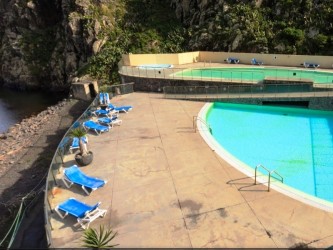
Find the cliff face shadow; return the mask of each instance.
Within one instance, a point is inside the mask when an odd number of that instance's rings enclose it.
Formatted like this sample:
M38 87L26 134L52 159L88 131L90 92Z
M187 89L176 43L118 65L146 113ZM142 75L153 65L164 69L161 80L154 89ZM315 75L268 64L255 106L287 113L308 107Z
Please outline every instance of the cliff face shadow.
M11 168L0 178L0 225L1 229L0 238L4 237L16 215L22 199L32 190L43 190L45 187L47 174L53 157L58 145L70 126L85 110L88 107L89 103L81 101L75 101L59 112L60 120L54 121L51 118L50 122L45 125L43 132L34 144L22 155L11 164ZM35 193L31 196L38 196L37 203L29 207L20 227L14 245L11 247L18 248L46 248L47 244L44 226L44 213L43 209L44 195L44 191L39 194ZM34 216L37 218L32 218Z

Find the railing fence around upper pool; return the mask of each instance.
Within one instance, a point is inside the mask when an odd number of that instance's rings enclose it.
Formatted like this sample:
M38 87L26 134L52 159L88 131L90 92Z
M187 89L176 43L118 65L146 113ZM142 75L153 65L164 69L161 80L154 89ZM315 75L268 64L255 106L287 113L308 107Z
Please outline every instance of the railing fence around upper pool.
M241 85L201 86L165 86L163 90L165 98L199 99L223 99L246 98L272 98L299 97L333 97L333 89L329 88L318 88L308 84L263 84L259 85Z
M237 72L227 71L221 71L221 65L206 63L202 63L201 68L186 68L182 67L162 68L143 68L135 66L120 66L119 73L123 75L147 78L165 79L184 80L194 80L233 83L256 83L265 77L265 72L263 68L257 67L252 70L249 68L243 68L237 67ZM270 67L264 69L268 69L272 72L268 79L274 80L298 81L309 80L309 74L315 74L315 83L322 84L326 86L331 85L330 87L333 88L333 70L328 70L322 71L320 70L296 68L291 69L283 68L286 73L282 78L279 72L279 68L274 68ZM326 72L332 74L320 76L317 72ZM231 66L227 65L224 69Z

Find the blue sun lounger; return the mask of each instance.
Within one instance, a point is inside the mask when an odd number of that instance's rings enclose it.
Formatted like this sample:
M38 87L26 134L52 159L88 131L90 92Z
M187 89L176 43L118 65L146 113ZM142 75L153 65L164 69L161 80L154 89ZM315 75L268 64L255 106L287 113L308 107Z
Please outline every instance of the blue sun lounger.
M92 206L84 203L74 198L69 198L69 199L62 203L56 206L55 210L59 216L63 219L69 214L75 217L83 229L85 229L89 227L90 223L99 217L104 217L107 211L99 208L101 202L99 202Z
M123 120L118 119L118 117L114 117L110 118L106 117L101 117L103 118L99 118L98 121L100 124L109 126L110 127L114 125L121 125L122 121Z
M79 147L79 139L78 137L74 137L72 140L72 144L70 146L69 150L72 155L73 151L73 150L78 149L79 149L80 145ZM84 143L88 143L88 137L86 136L82 137L81 139Z
M256 58L252 58L251 60L251 64L254 65L260 65L258 66L263 65L263 62L262 61L258 61Z
M107 116L109 117L115 114L115 113L119 113L119 111L109 109L103 110L105 109L98 109L94 111L93 114L98 117L99 116Z
M104 98L105 104L107 104L109 109L114 112L124 112L126 113L132 109L134 107L127 105L129 106L120 106L118 107L110 103L109 95L108 93L104 93Z
M88 196L91 192L103 186L108 182L94 177L88 176L81 171L76 164L70 167L65 169L64 170L63 172L64 174L62 179L67 188L69 188L74 184L81 186L81 187Z
M109 105L108 103L108 108L112 109L110 110L112 111L119 112L123 112L127 113L128 111L132 110L133 107L131 106L118 106L120 107L114 106L114 105L110 103Z
M105 105L106 104L105 101L104 97L104 93L99 93L99 101L100 105Z
M104 132L108 132L109 131L109 127L108 126L104 126L97 123L91 120L87 120L89 121L83 122L83 127L84 127L86 131L91 130L95 131L97 135L99 135Z
M104 98L105 104L109 104L110 102L109 95L106 91L104 94Z
M226 59L226 62L230 64L238 64L239 63L239 59L237 58L230 57Z
M304 62L303 64L305 68L318 68L320 65L316 63L308 62Z

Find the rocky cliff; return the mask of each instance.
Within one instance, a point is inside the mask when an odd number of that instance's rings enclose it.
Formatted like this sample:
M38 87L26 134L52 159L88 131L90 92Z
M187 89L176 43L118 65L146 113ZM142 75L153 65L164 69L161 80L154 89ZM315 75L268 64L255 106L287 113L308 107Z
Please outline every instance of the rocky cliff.
M267 53L333 55L333 0L168 0L0 0L0 84L20 88L42 88L50 90L68 90L71 82L75 77L89 74L93 77L106 83L115 82L119 79L117 73L117 65L122 53L166 53L198 50Z
M171 0L171 6L176 12L177 16L187 28L190 34L189 47L194 50L205 50L246 52L268 53L333 55L333 0L269 0Z
M102 42L101 39L97 38L100 25L98 20L87 24L87 18L93 10L90 0L3 0L0 4L0 60L1 64L0 71L0 81L1 85L22 89L27 89L42 88L47 90L56 91L68 90L71 80L75 75L77 70L85 64L87 60L93 53L97 53ZM94 2L97 5L103 4L103 0Z

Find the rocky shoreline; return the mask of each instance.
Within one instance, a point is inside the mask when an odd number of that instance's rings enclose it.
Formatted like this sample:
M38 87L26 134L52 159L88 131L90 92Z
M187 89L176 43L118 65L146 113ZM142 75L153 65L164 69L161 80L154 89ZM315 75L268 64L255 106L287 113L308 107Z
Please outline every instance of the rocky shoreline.
M40 134L43 133L43 129L48 122L66 105L67 99L64 99L57 104L48 108L37 115L22 120L21 122L11 126L6 133L0 134L0 166L1 164L0 173L0 178L6 171L7 167L8 167L16 162L19 154L27 148L33 145L36 140L38 139Z
M37 115L23 120L19 123L12 126L8 129L6 133L0 134L0 229L0 240L8 229L10 224L17 212L17 209L21 202L23 197L38 185L45 185L45 178L57 146L68 129L71 125L84 111L90 103L71 99L64 99L57 104L48 108Z

